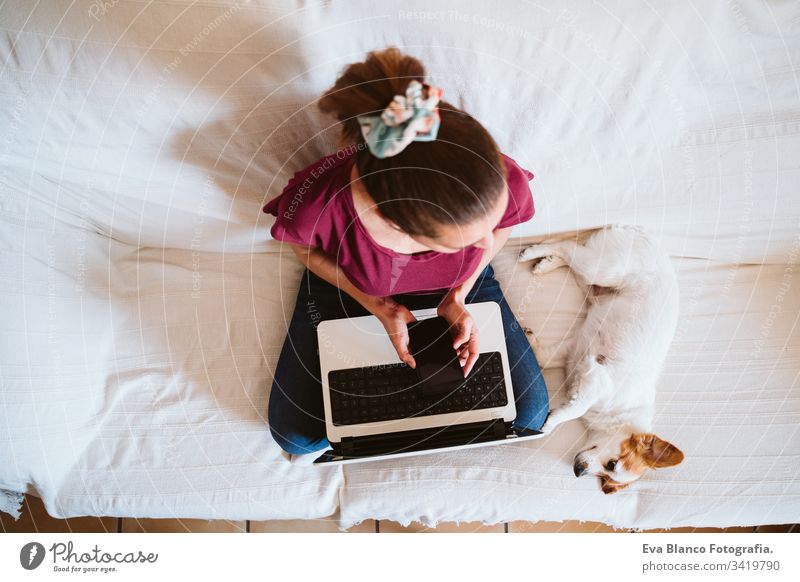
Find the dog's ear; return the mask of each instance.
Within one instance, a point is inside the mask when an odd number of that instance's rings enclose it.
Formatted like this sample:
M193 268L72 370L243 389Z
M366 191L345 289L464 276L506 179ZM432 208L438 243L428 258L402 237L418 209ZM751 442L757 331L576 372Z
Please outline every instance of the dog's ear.
M620 490L628 486L630 483L619 483L604 475L600 475L601 483L601 488L604 494L610 494L615 493Z
M632 437L636 442L636 447L637 451L641 457L650 468L661 468L675 466L684 460L684 454L677 447L653 434L637 434Z

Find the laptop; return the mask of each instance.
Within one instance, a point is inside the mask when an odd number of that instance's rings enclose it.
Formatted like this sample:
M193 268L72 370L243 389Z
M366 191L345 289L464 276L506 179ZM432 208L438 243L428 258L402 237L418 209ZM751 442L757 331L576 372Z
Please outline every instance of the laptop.
M384 327L375 316L367 316L319 322L317 330L327 438L331 447L314 460L314 464L351 463L522 441L540 438L542 433L531 430L517 431L511 427L516 411L500 307L494 302L466 304L480 332L480 355L466 380L452 344L452 338L446 321L430 309L411 311L418 320L409 325L410 349L417 365L413 369L400 361Z

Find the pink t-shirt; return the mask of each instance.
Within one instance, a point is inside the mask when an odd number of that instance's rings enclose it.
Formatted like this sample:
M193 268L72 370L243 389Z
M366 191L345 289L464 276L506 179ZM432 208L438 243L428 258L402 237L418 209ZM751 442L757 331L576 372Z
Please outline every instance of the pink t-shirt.
M404 293L422 293L447 290L459 285L472 275L481 260L483 249L471 246L454 253L427 252L411 254L401 254L378 244L367 231L356 212L350 188L350 173L355 160L355 149L351 148L323 157L295 174L280 194L265 205L262 210L277 217L270 233L277 240L320 248L332 256L350 281L365 294L380 297ZM497 227L508 227L528 221L534 214L534 204L528 183L534 175L503 154L509 193L508 207Z

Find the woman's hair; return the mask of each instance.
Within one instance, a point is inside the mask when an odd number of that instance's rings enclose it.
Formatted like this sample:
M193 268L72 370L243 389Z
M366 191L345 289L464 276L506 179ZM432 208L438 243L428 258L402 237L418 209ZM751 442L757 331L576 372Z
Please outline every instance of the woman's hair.
M430 142L413 141L395 156L379 159L370 152L362 135L357 116L380 114L396 95L404 95L410 81L416 80L424 84L425 70L421 62L392 47L381 51L369 52L365 61L348 65L334 85L320 98L319 107L322 112L335 114L342 124L341 143L348 145L357 144L356 164L360 179L382 214L409 235L419 235L436 238L440 224L465 225L481 218L493 209L504 188L505 174L498 146L486 129L470 115L445 101L439 101L440 123L437 138Z

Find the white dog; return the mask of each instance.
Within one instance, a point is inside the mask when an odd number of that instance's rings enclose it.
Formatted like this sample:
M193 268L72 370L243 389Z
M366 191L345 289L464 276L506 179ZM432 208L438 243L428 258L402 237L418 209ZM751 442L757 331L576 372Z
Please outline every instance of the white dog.
M677 465L683 458L683 452L651 433L657 379L677 325L679 293L676 277L669 258L641 228L636 226L612 225L593 233L583 245L570 241L532 245L520 253L519 261L538 260L533 267L533 274L543 274L562 266L569 266L590 302L586 318L576 335L554 346L542 346L533 338L534 350L542 366L565 358L567 402L552 411L541 431L550 433L558 424L581 417L588 430L587 447L574 458L575 476L594 475L600 477L603 493L613 493L635 481L648 469Z

